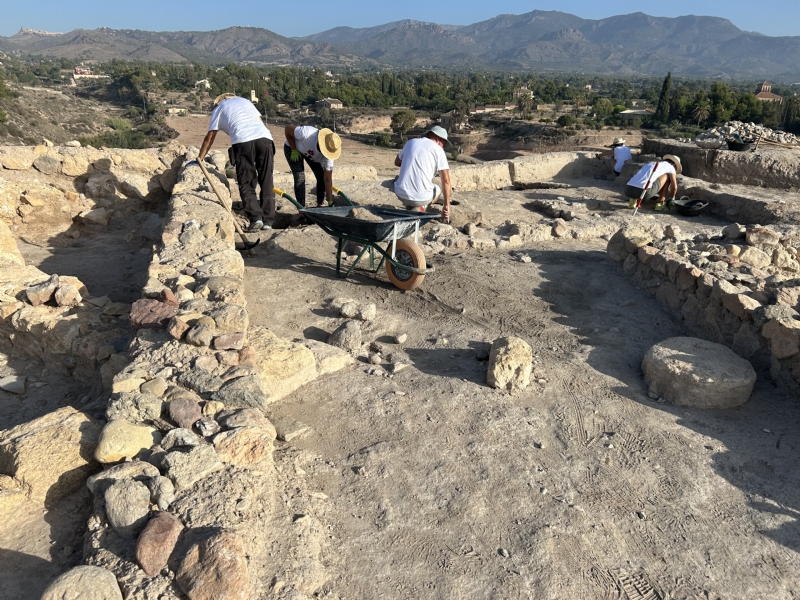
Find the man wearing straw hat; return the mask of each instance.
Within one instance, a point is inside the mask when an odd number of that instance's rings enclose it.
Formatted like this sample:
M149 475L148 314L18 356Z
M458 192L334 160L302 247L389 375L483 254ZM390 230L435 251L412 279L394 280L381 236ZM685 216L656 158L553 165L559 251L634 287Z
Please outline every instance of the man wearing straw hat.
M327 127L320 130L312 126L290 126L285 127L286 142L284 146L284 153L293 175L295 198L301 205L306 206L305 171L304 166L306 162L316 178L317 186L316 191L317 207L326 204L333 205L333 192L332 173L335 160L341 156L341 138Z
M657 197L657 201L654 210L658 211L669 210L678 192L677 175L681 175L682 169L680 158L674 155L668 154L663 156L662 160L645 164L628 182L625 189L625 195L630 199L628 208L635 209L639 198L644 201Z
M610 166L614 172L615 176L620 176L624 163L632 158L631 149L625 145L626 139L617 137L613 141L610 148L599 153L597 157L602 160L604 157L613 156L610 162Z
M270 132L262 120L259 112L249 100L226 93L215 98L208 131L199 152L197 160L201 161L213 144L217 131L221 130L230 136L238 186L245 212L251 221L246 231L253 232L271 228L275 218L276 203L273 188L274 142ZM256 185L260 187L259 196L256 195Z

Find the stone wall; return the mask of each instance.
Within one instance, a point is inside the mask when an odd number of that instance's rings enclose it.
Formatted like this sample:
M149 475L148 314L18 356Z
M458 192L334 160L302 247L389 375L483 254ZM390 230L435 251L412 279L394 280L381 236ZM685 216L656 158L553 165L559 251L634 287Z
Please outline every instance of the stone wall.
M726 150L710 150L700 148L693 144L684 143L673 140L644 140L642 153L659 155L673 154L681 158L684 176L715 183L726 184L737 184L785 190L800 190L800 149L787 149L771 146L760 146L757 152L737 152Z
M325 344L281 339L265 328L250 326L245 296L243 259L236 250L231 217L216 199L197 166L181 169L169 204L160 244L150 265L142 300L134 302L130 317L134 335L128 350L128 361L114 377L106 415L108 422L101 431L95 457L106 469L88 481L96 500L86 547L86 563L113 571L126 597L148 598L175 597L168 592L214 585L220 578L233 588L231 597L251 597L263 583L252 563L270 546L264 542L264 527L271 516L274 470L272 459L276 430L265 415L269 405L321 375L334 372L353 363L348 353ZM162 526L161 519L185 531L176 548L177 533L162 561L151 564L147 528ZM214 565L197 568L197 544L208 543L227 540L220 552L236 559L214 575ZM135 522L120 521L117 513L133 510L127 499L136 489L142 494ZM232 507L259 506L257 527ZM175 547L170 563L179 565L177 574L162 570ZM212 175L224 179L222 174L212 169ZM207 538L210 527L217 533Z
M648 291L700 336L714 342L725 344L758 367L769 368L773 378L794 385L800 378L800 276L796 240L764 227L745 228L736 223L726 227L718 238L711 241L706 234L683 240L679 229L671 226L662 232L652 230L647 232L631 227L619 230L609 241L607 251L609 258L622 264L623 270L639 287Z
M596 153L590 152L553 152L519 157L511 160L493 161L477 165L462 166L457 164L451 168L451 183L454 191L485 191L501 189L516 183L528 183L555 180L566 180L604 175L607 170L604 163L595 159Z

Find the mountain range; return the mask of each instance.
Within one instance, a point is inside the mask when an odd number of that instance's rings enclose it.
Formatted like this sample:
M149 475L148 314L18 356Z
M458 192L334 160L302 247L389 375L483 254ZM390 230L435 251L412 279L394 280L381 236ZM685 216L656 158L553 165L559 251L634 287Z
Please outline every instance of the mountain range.
M678 75L712 78L765 78L796 81L800 74L800 36L772 37L742 30L726 19L706 16L656 17L638 13L593 20L561 12L536 10L522 15L503 14L471 25L443 25L406 19L369 28L338 27L301 38L289 38L259 27L235 27L209 32L155 32L111 29L75 30L61 35L25 29L10 37L0 37L0 50L87 60L127 59L172 62L200 62L249 61L272 64L300 64L324 66L378 66L556 71L577 71L588 73L662 75L669 70Z

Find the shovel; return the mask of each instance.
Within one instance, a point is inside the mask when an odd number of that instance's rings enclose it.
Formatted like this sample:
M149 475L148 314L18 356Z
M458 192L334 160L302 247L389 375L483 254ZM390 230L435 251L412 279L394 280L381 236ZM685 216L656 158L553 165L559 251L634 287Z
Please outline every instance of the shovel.
M202 161L196 161L204 176L211 186L220 204L227 210L231 217L236 231L244 245L244 250L251 251L261 242L260 238L251 243L246 237L238 222L232 212L230 208L223 199L214 181L202 163Z

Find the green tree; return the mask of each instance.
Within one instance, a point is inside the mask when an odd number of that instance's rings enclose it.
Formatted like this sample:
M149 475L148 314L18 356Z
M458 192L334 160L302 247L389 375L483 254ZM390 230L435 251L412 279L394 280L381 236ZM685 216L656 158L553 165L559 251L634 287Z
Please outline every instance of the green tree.
M522 94L518 99L516 108L520 113L520 117L524 119L524 115L530 112L533 106L533 98L528 94Z
M330 109L326 108L322 108L319 112L317 116L320 124L327 127L333 123L333 116Z
M614 111L614 106L612 102L609 98L602 97L596 99L594 103L594 112L599 116L606 117L611 115Z
M655 122L665 123L669 120L670 104L670 95L672 78L671 77L671 72L669 72L664 81L654 117Z
M709 97L712 105L711 112L711 117L714 122L718 124L722 124L730 120L737 101L728 85L721 82L713 82Z
M697 121L697 125L700 126L703 122L707 121L711 113L711 103L704 92L701 91L697 93L692 111L692 117Z
M412 110L404 109L393 114L391 118L391 123L390 125L391 129L401 137L412 128L416 122L416 115Z
M575 118L571 115L561 115L556 122L563 127L567 127L573 125L575 122Z

